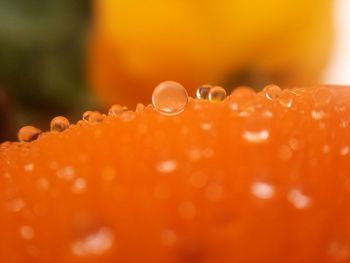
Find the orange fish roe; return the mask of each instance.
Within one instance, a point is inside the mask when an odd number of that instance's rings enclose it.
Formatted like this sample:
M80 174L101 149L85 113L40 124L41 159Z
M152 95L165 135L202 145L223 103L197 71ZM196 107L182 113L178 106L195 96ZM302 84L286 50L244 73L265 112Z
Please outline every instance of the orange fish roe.
M350 88L323 87L279 92L275 85L267 97L265 92L254 94L246 86L236 90L221 103L189 98L188 105L182 113L174 116L163 116L151 106L139 106L137 112L127 111L99 118L99 122L81 122L61 132L44 132L36 141L25 143L3 143L0 148L0 262L107 262L138 263L142 262L165 263L289 262L350 262Z

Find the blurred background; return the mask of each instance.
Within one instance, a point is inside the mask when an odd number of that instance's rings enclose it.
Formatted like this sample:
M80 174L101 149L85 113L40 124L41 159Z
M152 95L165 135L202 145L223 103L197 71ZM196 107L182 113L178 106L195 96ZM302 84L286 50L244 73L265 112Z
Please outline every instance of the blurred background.
M63 114L75 123L86 109L104 110L114 103L125 105L133 109L137 102L149 103L152 90L157 83L171 79L179 81L186 86L192 96L196 87L201 84L210 83L224 86L228 91L239 85L249 85L260 90L265 84L274 83L286 87L297 85L313 85L317 83L350 84L350 0L291 0L287 1L273 0L155 0L150 2L138 0L42 0L1 0L0 5L0 141L14 140L19 127L30 124L47 131L51 117Z

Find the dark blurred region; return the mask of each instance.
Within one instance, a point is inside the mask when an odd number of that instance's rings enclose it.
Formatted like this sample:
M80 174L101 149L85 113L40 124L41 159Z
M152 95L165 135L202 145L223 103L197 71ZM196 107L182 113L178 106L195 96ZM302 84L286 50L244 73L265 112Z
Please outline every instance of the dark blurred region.
M0 141L14 139L18 127L31 123L40 128L47 130L51 118L55 115L65 115L75 120L82 110L94 104L85 83L85 48L91 12L91 2L86 0L48 0L44 1L30 0L5 0L0 2Z

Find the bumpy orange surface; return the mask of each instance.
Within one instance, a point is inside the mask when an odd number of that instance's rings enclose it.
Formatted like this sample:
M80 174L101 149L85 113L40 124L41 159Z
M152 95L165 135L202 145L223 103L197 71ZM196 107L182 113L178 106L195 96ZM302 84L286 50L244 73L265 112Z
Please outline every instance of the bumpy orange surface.
M124 112L117 116L107 116L99 123L80 123L61 133L47 133L30 143L5 143L0 148L0 262L77 262L168 263L183 262L187 263L278 262L293 263L350 262L350 90L345 88L312 88L257 95L242 88L220 104L213 104L206 101L191 100L187 108L182 114L172 117L161 116L151 106L137 112Z

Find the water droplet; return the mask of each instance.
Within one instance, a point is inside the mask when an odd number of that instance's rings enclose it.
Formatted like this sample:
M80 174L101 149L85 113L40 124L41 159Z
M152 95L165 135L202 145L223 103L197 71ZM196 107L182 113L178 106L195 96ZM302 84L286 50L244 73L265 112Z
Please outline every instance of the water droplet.
M178 206L180 216L184 219L191 219L195 216L196 212L196 208L192 202L187 201L180 203L179 208Z
M162 231L161 236L161 241L163 245L167 246L171 246L175 244L177 240L177 236L175 232L173 230L169 229L166 229Z
M327 144L323 145L323 146L322 150L324 154L328 154L330 151L330 146Z
M174 160L167 160L165 161L160 162L156 165L156 169L158 172L165 173L170 173L176 170L177 166L177 162Z
M29 163L25 165L24 164L24 169L26 172L30 172L34 170L34 164L33 163Z
M22 210L25 206L25 204L24 200L20 198L15 198L17 199L14 199L8 202L8 205L7 203L9 210L11 210L13 212L18 212Z
M223 88L219 86L215 86L210 89L208 97L210 102L215 103L219 103L223 102L226 98L226 90Z
M336 262L347 262L350 256L350 249L348 244L335 240L329 245L328 252L329 256Z
M111 249L114 243L114 236L111 230L107 228L101 228L94 232L90 233L86 236L78 240L71 244L71 250L73 254L80 257L89 256L93 255L98 256L103 254L110 249Z
M145 108L144 104L140 103L139 102L136 106L135 112L136 111L138 113L139 113L143 112Z
M289 191L287 197L288 201L292 203L297 209L303 209L309 207L311 203L311 199L307 196L302 193L299 189L293 189Z
M272 100L278 99L282 92L282 91L280 87L276 85L268 85L264 87L263 92L263 93L267 99Z
M28 240L32 240L34 237L35 233L32 227L28 226L25 225L20 228L20 233L23 239Z
M72 180L75 176L75 172L74 168L70 166L67 166L62 168L57 171L57 176L61 179L68 181Z
M49 186L49 182L46 178L42 177L44 178L39 178L36 183L37 189L43 191L44 191L48 190Z
M341 146L340 153L342 156L348 155L350 151L350 147L348 146L343 146L342 148Z
M79 194L83 192L86 188L87 184L85 179L83 178L78 178L74 180L71 190L74 193Z
M223 189L222 185L215 183L211 183L213 184L209 184L206 189L206 196L208 200L213 201L218 201L222 199L223 195Z
M316 110L312 110L311 115L314 120L320 120L324 118L325 118L326 114L324 111L320 110L321 111Z
M203 85L197 88L196 93L196 95L197 99L204 100L208 100L209 98L209 92L212 87L212 85L205 84L207 85Z
M292 93L288 90L284 90L278 99L278 101L281 106L285 108L291 108L293 105L294 97L293 93Z
M83 114L82 118L84 121L93 123L97 123L102 121L103 120L103 116L100 112L96 111L87 111Z
M136 115L135 114L134 112L130 111L125 111L120 114L120 118L124 121L130 121L134 119Z
M62 132L67 129L68 129L70 124L68 119L62 116L57 116L51 120L50 126L50 130L54 132Z
M275 191L273 186L267 183L263 182L257 182L251 185L251 193L258 198L263 199L271 199L274 195Z
M35 127L31 126L25 126L21 128L20 129L18 132L18 140L21 142L30 142L36 140L42 132L41 130Z
M213 124L208 122L204 122L203 124L202 122L200 126L202 130L207 131L211 130L213 125Z
M186 89L180 84L176 82L172 81L166 81L159 84L154 90L152 96L152 102L155 109L160 113L167 116L172 116L177 115L183 112L187 105L188 101L188 97Z
M322 106L327 104L330 103L332 96L332 94L330 88L324 87L318 87L314 92L312 96L316 106Z
M122 106L118 104L115 104L111 106L108 112L108 115L111 116L116 116L123 112L128 110L128 108L124 106Z
M260 143L266 141L269 137L269 131L264 129L265 130L257 131L245 131L242 133L242 137L247 141L253 143Z

